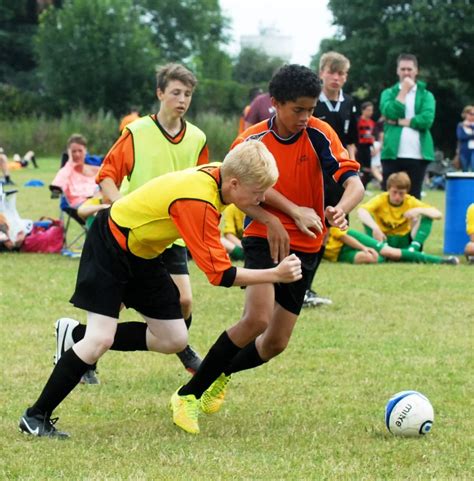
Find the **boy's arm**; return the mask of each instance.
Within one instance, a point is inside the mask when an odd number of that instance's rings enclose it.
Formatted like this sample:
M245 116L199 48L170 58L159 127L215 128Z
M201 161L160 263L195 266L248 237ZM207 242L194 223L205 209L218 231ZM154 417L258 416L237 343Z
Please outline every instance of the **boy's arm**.
M428 217L434 220L438 220L442 218L442 214L439 210L434 207L417 207L410 209L404 213L404 217L409 219L413 219L421 215Z
M115 143L107 154L96 177L96 181L101 187L104 196L112 202L114 202L122 196L119 189L124 177L130 174L133 168L134 160L133 139L130 132L126 129L122 135Z
M289 254L290 241L288 233L281 222L279 218L264 209L260 206L251 206L242 210L250 217L266 226L267 230L267 237L269 244L271 256L274 262L277 263Z
M386 236L383 233L380 228L371 215L365 208L361 207L358 210L358 216L362 223L372 230L372 236L377 240L381 241L386 240Z
M279 210L292 218L299 229L305 234L313 238L317 235L310 229L314 229L317 233L321 233L323 229L322 221L315 211L311 208L297 205L274 189L270 187L265 196L265 204Z
M365 190L361 181L358 175L352 175L343 182L344 192L340 200L334 207L330 206L325 209L326 216L331 225L344 229L348 226L346 215L350 213L360 202L363 199Z
M253 269L237 268L232 265L223 245L222 247L219 225L220 213L206 202L194 200L180 200L173 203L170 209L170 214L172 219L190 251L194 260L198 266L206 275L211 284L225 287L249 285L262 283L293 282L301 278L301 264L298 258L293 255L287 257L276 267L268 269Z

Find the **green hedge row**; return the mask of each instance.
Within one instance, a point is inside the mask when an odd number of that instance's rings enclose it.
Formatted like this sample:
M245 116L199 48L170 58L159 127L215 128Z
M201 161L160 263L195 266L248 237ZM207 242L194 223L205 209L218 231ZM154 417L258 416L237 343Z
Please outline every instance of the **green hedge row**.
M43 115L33 115L10 120L0 120L0 144L10 159L14 153L24 154L27 150L34 150L38 156L56 156L65 150L65 145L68 138L72 133L81 133L88 139L89 151L93 154L105 154L110 148L118 137L118 121L112 114L102 112L92 115L84 111L80 110L64 115L60 119L50 118ZM211 113L201 113L190 120L203 130L207 136L212 160L221 160L237 134L238 122L238 116L224 116Z

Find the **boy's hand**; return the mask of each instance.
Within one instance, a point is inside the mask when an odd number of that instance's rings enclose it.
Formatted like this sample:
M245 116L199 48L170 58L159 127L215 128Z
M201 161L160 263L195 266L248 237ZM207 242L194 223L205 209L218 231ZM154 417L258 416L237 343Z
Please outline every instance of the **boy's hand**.
M325 215L329 223L333 226L338 228L342 230L347 230L348 224L345 213L342 209L338 207L328 206L325 210Z
M375 239L380 242L382 241L386 241L387 239L385 234L377 227L372 230L372 237Z
M293 217L295 223L299 230L310 237L315 238L316 234L310 229L314 229L317 233L321 233L323 229L322 221L315 211L311 208L305 207L298 207L295 211Z
M269 244L271 256L275 264L283 260L289 253L290 241L288 233L278 218L274 217L271 222L267 223L267 239Z
M420 215L420 211L419 208L412 208L404 213L403 216L408 219L413 220L414 220Z
M278 278L278 282L287 283L294 282L302 278L302 274L301 261L295 254L291 254L283 259L281 263L275 268Z

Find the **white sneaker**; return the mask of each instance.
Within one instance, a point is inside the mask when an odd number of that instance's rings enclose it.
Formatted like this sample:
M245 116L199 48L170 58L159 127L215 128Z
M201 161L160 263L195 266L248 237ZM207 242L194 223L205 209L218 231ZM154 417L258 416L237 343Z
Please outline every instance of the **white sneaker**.
M56 351L54 364L57 364L62 355L75 344L72 335L73 330L79 323L78 321L71 318L61 318L56 321L55 325L56 333Z
M317 293L312 290L307 290L305 294L303 305L303 307L315 307L323 305L330 305L332 304L332 300L328 298L320 297Z

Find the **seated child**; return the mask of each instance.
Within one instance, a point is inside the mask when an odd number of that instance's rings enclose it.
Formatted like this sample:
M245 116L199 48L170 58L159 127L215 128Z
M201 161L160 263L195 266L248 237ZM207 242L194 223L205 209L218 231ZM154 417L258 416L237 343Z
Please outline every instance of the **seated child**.
M221 242L232 260L243 260L244 258L241 240L243 236L245 214L233 204L231 204L223 211L223 227L222 231Z
M344 231L335 227L330 227L328 240L323 258L333 262L345 262L355 264L370 264L383 262L387 259L392 261L411 262L442 264L452 264L456 265L459 263L456 257L443 257L427 254L413 250L390 247L385 241L378 241L368 235L352 229Z
M387 180L387 191L376 196L359 207L358 214L360 219L364 225L367 233L378 241L386 241L390 247L405 248L415 251L421 251L423 244L431 232L432 223L434 219L439 219L443 216L438 209L408 194L411 184L409 176L404 172L391 174Z
M465 247L465 252L466 258L470 264L474 264L474 203L471 203L467 210L466 217L466 232L469 237L469 241Z

